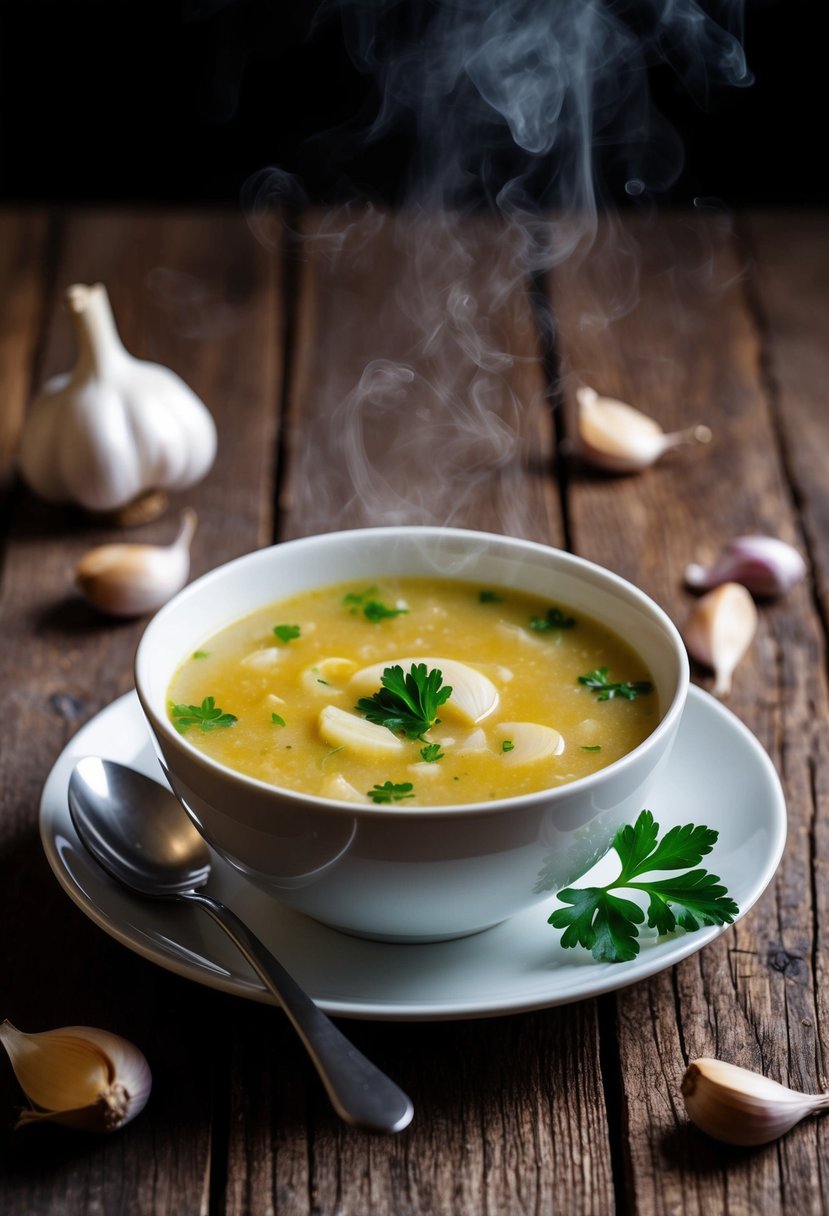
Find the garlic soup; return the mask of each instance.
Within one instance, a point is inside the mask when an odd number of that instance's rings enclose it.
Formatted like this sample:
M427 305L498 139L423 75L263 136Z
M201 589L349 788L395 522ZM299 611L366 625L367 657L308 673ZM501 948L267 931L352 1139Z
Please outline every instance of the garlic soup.
M645 665L623 639L587 616L570 612L567 606L508 589L452 580L397 577L309 591L259 610L203 641L173 676L168 698L171 721L190 743L224 765L270 784L341 801L394 806L443 806L501 799L563 785L606 766L638 746L659 724L658 698Z

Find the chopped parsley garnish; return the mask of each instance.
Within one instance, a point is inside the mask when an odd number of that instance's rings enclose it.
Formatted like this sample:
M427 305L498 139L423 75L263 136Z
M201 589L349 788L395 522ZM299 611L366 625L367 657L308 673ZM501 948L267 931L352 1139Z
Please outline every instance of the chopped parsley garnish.
M343 605L348 607L352 614L356 614L366 601L377 593L377 589L374 585L366 589L362 592L351 592L344 595L342 599Z
M493 603L498 603L503 602L504 597L496 592L488 589L484 589L479 592L478 599L481 604Z
M597 752L601 751L601 745L582 745L580 749L589 752Z
M673 827L658 844L659 827L649 810L643 810L633 826L627 825L618 830L611 846L619 856L622 871L614 881L601 887L571 888L558 892L558 899L571 907L558 909L548 918L551 925L564 930L560 943L567 949L580 945L591 951L595 959L610 962L630 961L639 954L638 927L645 919L645 912L635 902L610 893L621 888L648 894L647 924L661 935L673 932L677 927L693 932L705 925L731 924L740 911L717 876L699 868L666 879L646 879L641 876L652 871L678 870L697 865L715 844L719 833L705 826L688 825Z
M623 682L613 682L608 679L608 667L600 667L587 674L578 677L578 682L596 692L598 701L607 701L619 696L631 701L635 699L640 694L652 693L653 685L650 681Z
M443 758L444 754L441 750L440 744L436 743L430 743L420 749L420 755L423 761L430 763L436 762Z
M553 606L548 609L545 617L531 617L529 626L533 631L540 632L573 628L576 624L575 618L564 614L560 608Z
M452 694L451 686L441 686L443 682L442 672L437 669L427 670L426 663L413 663L407 675L400 665L386 666L381 677L381 689L370 697L360 698L355 709L372 722L386 727L394 733L425 742L424 733L440 721L436 712Z
M376 587L370 587L360 593L349 593L344 596L342 602L354 614L361 610L366 619L375 624L386 619L391 619L403 614L407 614L409 610L405 608L390 607L375 597L377 592Z
M282 727L284 727L286 724L285 720L276 712L272 712L271 716L271 720L272 724Z
M513 741L509 739L505 739L502 743L502 752L509 752L513 750L515 745Z
M194 659L199 660L203 659L209 656L209 652L202 650L197 650L193 652L191 657Z
M296 624L281 624L273 627L273 632L280 641L287 643L300 637L301 635L301 627Z
M174 720L174 727L183 734L192 727L197 726L204 732L219 728L228 728L237 722L237 717L230 713L224 713L220 708L215 706L215 699L212 695L204 698L200 706L193 705L171 704L171 715Z
M407 614L409 610L405 608L391 608L379 601L375 600L370 600L363 605L363 614L371 623L377 623L385 619L391 619L403 614Z
M413 786L412 782L393 783L389 779L381 785L376 784L366 793L375 804L388 804L413 797Z

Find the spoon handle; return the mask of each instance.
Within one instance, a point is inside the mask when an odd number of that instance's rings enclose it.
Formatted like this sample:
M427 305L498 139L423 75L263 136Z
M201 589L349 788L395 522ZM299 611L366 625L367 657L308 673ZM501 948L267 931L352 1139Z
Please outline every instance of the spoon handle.
M182 900L199 904L228 935L269 990L277 999L305 1045L337 1113L348 1123L376 1131L399 1132L409 1125L413 1114L413 1105L407 1095L356 1048L318 1007L257 937L233 912L219 901L201 892L194 891L178 896Z

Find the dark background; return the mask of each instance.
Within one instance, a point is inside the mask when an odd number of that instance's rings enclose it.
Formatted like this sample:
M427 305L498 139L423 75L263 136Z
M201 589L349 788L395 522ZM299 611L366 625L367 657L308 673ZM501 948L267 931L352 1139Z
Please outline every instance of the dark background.
M353 137L370 122L379 104L375 80L355 67L345 50L339 13L313 21L315 0L171 0L156 4L114 0L59 4L4 0L0 26L0 202L104 201L236 203L247 178L271 164L299 177L312 201L337 201L354 194L398 202L412 146L405 122L367 148ZM818 23L824 0L746 0L745 49L756 82L749 88L715 88L705 110L685 94L674 73L658 66L649 73L652 99L681 137L686 157L678 178L656 194L659 203L686 205L698 198L730 206L821 205L828 203L823 91L825 49ZM626 202L623 175L609 172L606 195ZM535 181L542 181L547 166L536 166Z

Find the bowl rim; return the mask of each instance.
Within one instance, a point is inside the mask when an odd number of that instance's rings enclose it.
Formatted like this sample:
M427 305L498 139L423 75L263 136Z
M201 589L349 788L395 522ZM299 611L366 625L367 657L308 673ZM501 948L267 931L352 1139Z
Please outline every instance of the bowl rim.
M209 570L185 586L154 614L140 637L133 664L135 689L144 715L161 748L159 735L217 779L233 781L257 794L276 797L308 813L344 814L382 819L450 818L484 814L497 814L543 805L545 809L603 784L636 763L644 752L657 747L665 735L674 731L683 712L690 680L690 666L686 648L676 625L656 601L625 578L591 560L542 542L474 529L427 525L383 525L319 533L280 541L242 554ZM603 768L565 784L501 798L466 803L419 805L357 803L310 794L253 777L218 761L196 748L177 732L167 716L157 714L143 686L142 673L156 630L162 627L167 615L188 599L196 597L241 566L268 559L265 555L278 551L310 548L327 543L346 543L353 539L392 537L449 538L478 543L497 543L539 555L553 554L573 570L603 581L649 614L672 642L677 664L676 690L655 728L637 746Z

